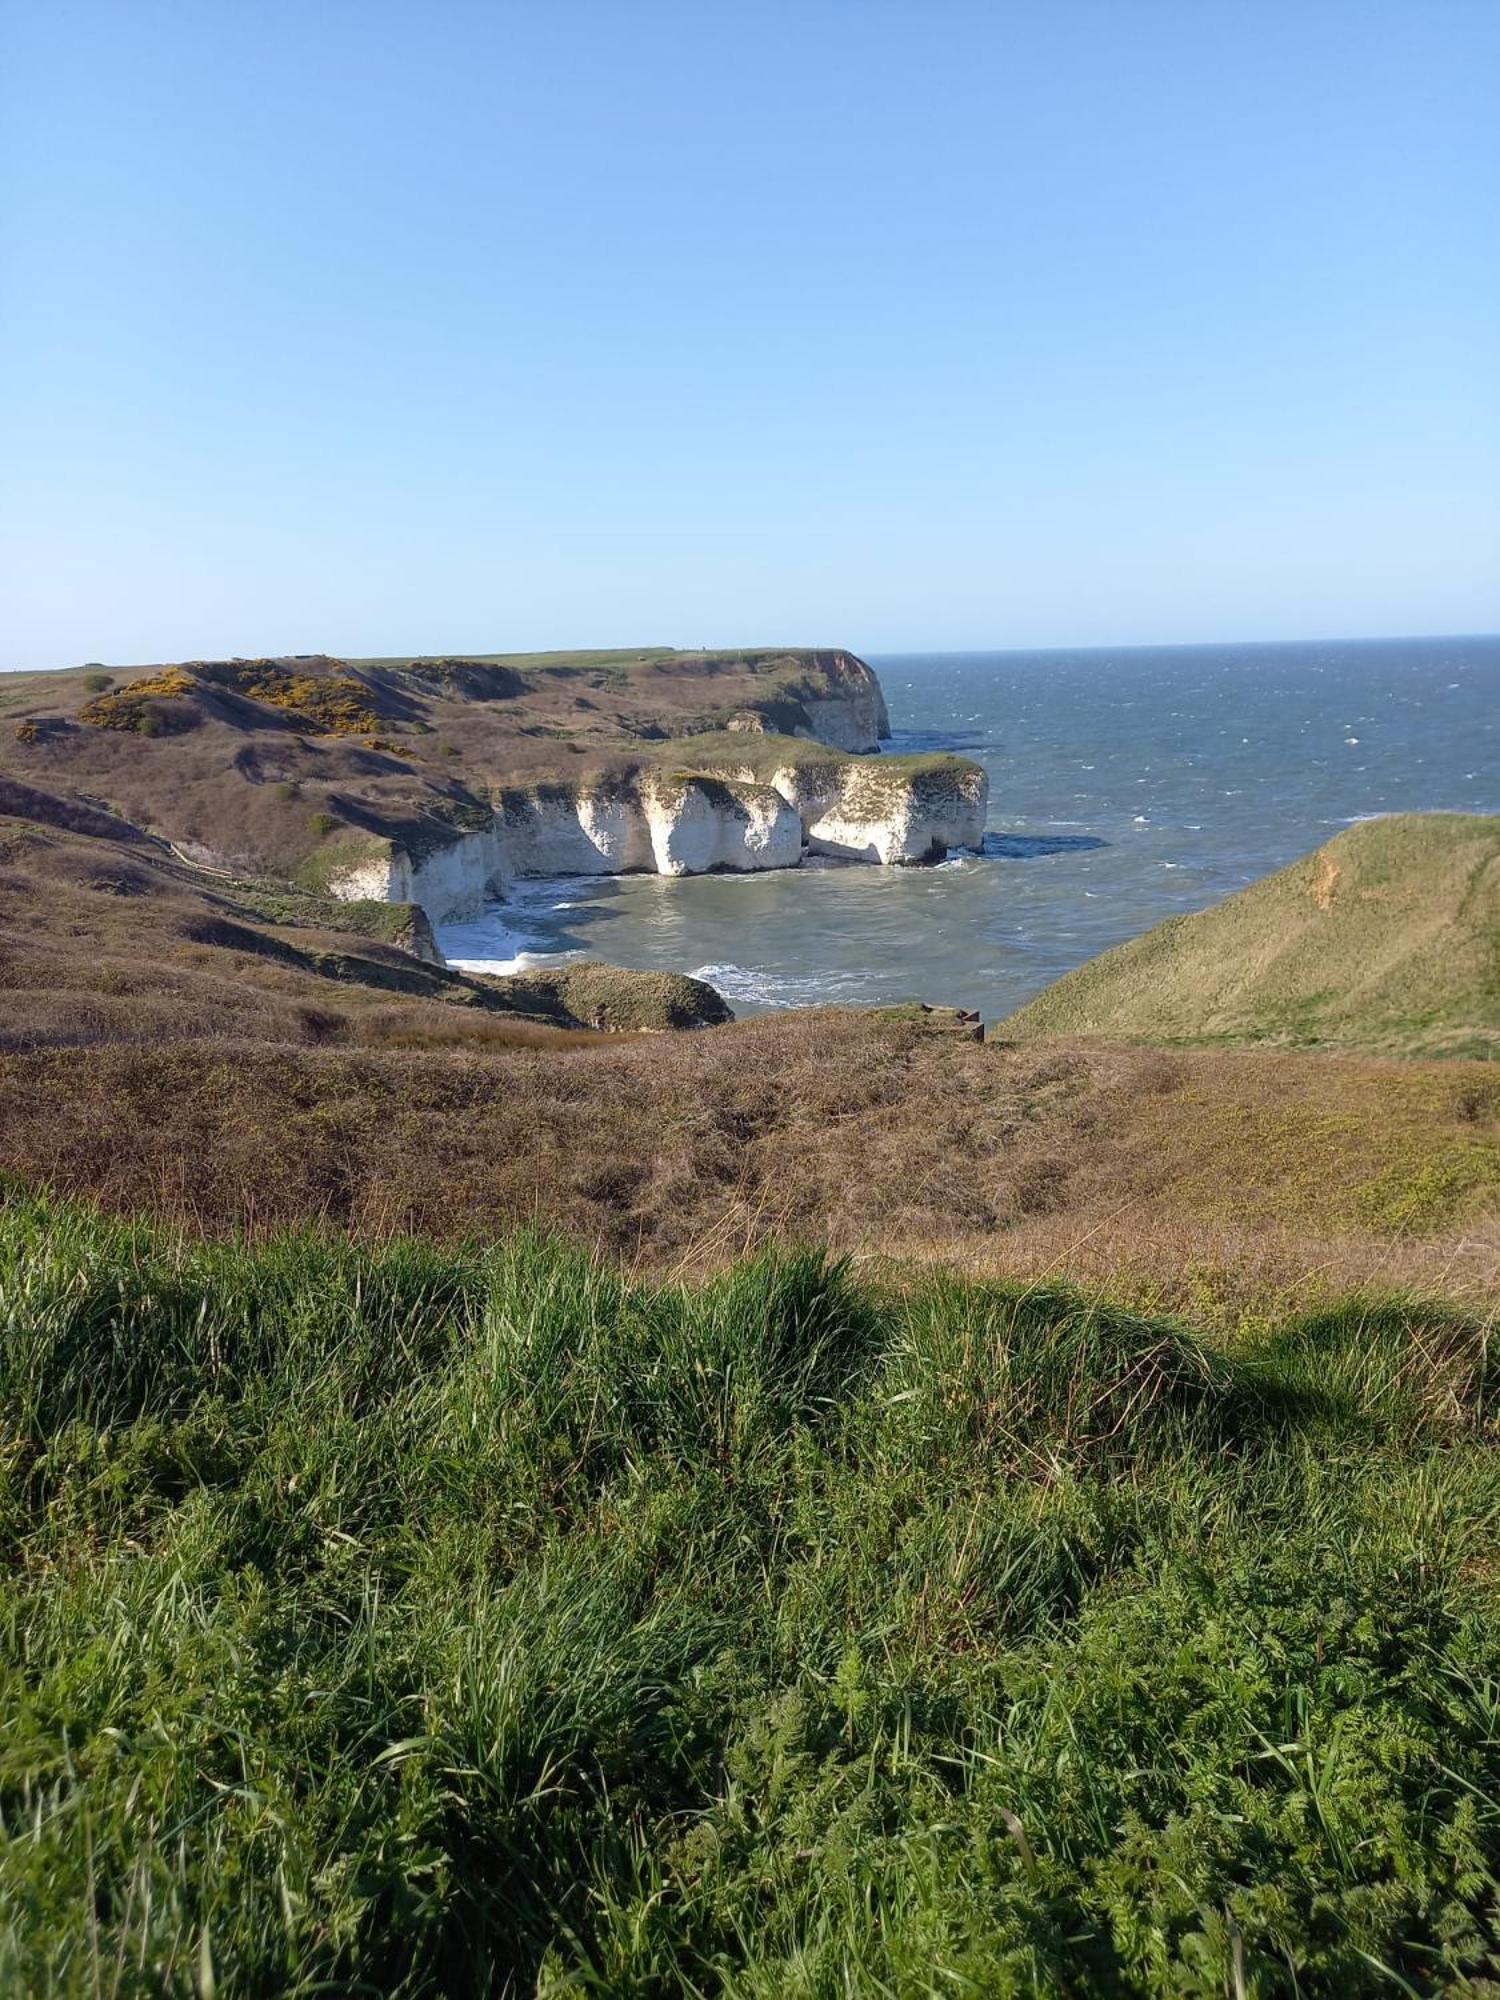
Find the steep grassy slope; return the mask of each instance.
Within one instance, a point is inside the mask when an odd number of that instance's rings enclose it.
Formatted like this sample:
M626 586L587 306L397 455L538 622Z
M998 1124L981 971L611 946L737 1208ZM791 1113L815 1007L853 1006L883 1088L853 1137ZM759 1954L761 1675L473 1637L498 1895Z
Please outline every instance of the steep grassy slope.
M1002 1025L1000 1033L1016 1037L1101 1035L1170 1041L1235 1041L1356 1047L1408 1055L1500 1057L1500 817L1434 814L1393 816L1356 825L1296 864L1199 914L1171 920L1063 978Z
M20 1200L0 1211L0 1986L13 1993L728 1995L1370 1995L1492 1992L1500 1969L1500 1617L1495 1383L1485 1324L1460 1312L1373 1303L1277 1324L1227 1351L1189 1325L1134 1317L1043 1286L1011 1291L939 1281L884 1294L809 1256L739 1268L703 1291L639 1286L527 1240L448 1256L409 1242L365 1252L303 1238L255 1250L193 1248Z

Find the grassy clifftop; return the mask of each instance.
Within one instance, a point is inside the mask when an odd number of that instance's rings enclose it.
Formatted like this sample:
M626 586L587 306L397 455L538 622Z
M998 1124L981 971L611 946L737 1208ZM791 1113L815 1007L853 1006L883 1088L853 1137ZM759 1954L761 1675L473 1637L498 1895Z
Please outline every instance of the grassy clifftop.
M1492 1524L1500 1513L1495 1387L1482 1318L1435 1307L1351 1302L1226 1344L1192 1323L1137 1317L1053 1288L910 1282L889 1293L807 1253L738 1267L704 1289L633 1283L554 1246L516 1239L479 1252L297 1240L206 1248L22 1198L0 1208L1 1510L0 1984L10 1993L817 1994L1348 1995L1490 1991L1500 1948L1500 1612Z
M1392 816L1355 825L1303 860L1201 913L1168 921L1064 977L1004 1024L1001 1033L1020 1037L1083 1035L1181 1042L1248 1042L1341 1046L1410 1055L1500 1057L1500 816L1427 814Z

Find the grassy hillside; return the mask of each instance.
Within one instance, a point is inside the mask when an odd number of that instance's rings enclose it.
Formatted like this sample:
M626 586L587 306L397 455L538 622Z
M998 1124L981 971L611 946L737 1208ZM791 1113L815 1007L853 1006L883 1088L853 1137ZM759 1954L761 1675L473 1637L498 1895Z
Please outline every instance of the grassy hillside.
M1430 814L1393 816L1355 825L1307 858L1202 913L1170 920L1063 978L1004 1024L1001 1033L1020 1037L1102 1035L1173 1041L1245 1041L1357 1047L1410 1055L1500 1057L1500 817Z
M1370 1302L1272 1326L1227 1349L1187 1324L1138 1318L1059 1290L924 1283L886 1294L809 1255L739 1267L703 1290L630 1284L562 1250L519 1239L483 1253L286 1240L257 1250L193 1247L17 1197L0 1209L0 1631L0 1986L10 1992L729 1994L1481 1994L1500 1973L1500 1589L1497 1400L1484 1323L1458 1312Z
M710 986L687 977L585 965L509 978L468 977L440 964L424 914L412 905L338 901L274 880L243 878L185 863L168 846L93 805L0 780L0 1051L149 1043L159 1059L173 1041L243 1039L284 1046L452 1047L560 1041L554 1030L677 1028L726 1021L730 1010Z
M451 1237L543 1218L580 1240L659 1267L711 1268L753 1245L819 1240L847 1250L943 1259L983 1272L1066 1272L1148 1298L1250 1295L1319 1272L1337 1282L1372 1271L1473 1296L1500 1291L1500 1073L1484 1066L1313 1059L1295 1053L974 1044L970 1023L916 1009L781 1015L686 1037L631 1032L723 1022L723 1002L701 981L582 965L488 981L424 962L400 946L414 913L396 906L335 904L296 888L194 868L104 811L26 789L23 818L0 815L0 1162L26 1181L217 1231L327 1220L366 1237L405 1228Z

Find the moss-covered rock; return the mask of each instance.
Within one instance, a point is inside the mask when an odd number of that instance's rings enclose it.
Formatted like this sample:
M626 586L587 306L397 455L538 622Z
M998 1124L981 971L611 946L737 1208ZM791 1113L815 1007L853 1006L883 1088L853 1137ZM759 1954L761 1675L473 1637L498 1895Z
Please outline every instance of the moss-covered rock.
M589 961L552 969L540 969L510 976L475 976L473 983L513 1004L516 1011L559 1027L590 1028L611 1032L665 1032L721 1025L733 1019L732 1010L712 985L687 975L626 969Z

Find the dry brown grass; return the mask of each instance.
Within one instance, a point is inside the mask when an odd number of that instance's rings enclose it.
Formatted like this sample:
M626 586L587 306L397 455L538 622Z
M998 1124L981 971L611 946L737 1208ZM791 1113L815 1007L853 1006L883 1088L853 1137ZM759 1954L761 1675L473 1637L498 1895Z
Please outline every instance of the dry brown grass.
M0 817L0 1050L229 1038L271 1043L432 1048L578 1045L574 1030L678 1027L725 1016L721 1001L699 981L581 965L502 981L472 979L420 960L394 942L406 907L350 906L198 871L108 817L30 790L24 797L28 818Z
M299 923L269 922L249 891L195 871L77 801L48 810L32 792L32 817L0 821L0 1163L19 1178L218 1231L326 1221L361 1234L487 1235L518 1222L539 1222L651 1268L705 1269L770 1240L816 1240L864 1257L939 1258L978 1272L1068 1276L1157 1302L1242 1312L1274 1290L1407 1285L1500 1299L1500 1077L1493 1065L1057 1043L975 1044L934 1018L831 1012L776 1016L691 1036L575 1034L494 1011L495 996L373 937L309 929L304 898Z
M488 1235L517 1222L540 1222L651 1268L705 1269L768 1241L818 1240L861 1255L937 1258L977 1272L1067 1276L1166 1303L1217 1298L1227 1310L1289 1285L1436 1287L1452 1295L1500 1297L1500 1228L1494 1182L1448 1179L1420 1215L1393 1220L1391 1188L1426 1184L1455 1157L1500 1158L1495 1104L1474 1115L1473 1094L1491 1081L1462 1064L1442 1069L1283 1055L998 1049L908 1023L823 1013L769 1018L685 1038L569 1038L566 1045L427 1051L207 1042L39 1051L0 1058L0 1154L22 1178L216 1230L325 1221L361 1234Z

